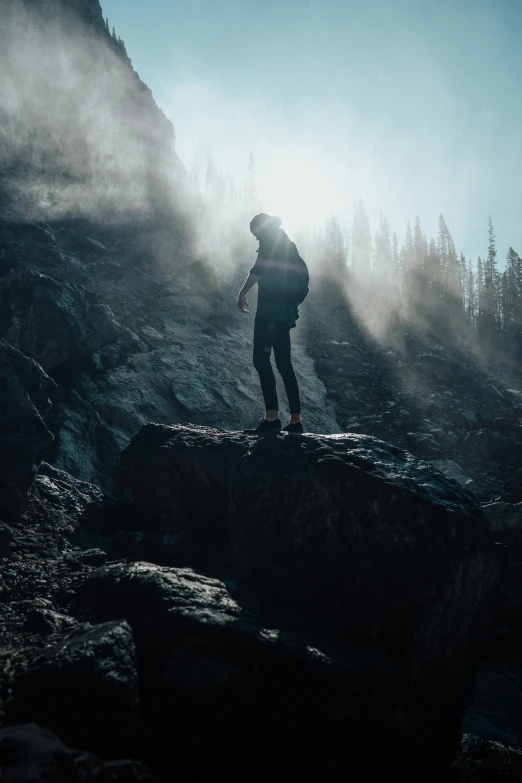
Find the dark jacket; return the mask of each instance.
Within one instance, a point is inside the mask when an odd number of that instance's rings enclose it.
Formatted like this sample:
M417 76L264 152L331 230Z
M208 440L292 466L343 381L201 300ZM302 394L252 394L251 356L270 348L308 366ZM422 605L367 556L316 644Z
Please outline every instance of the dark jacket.
M276 321L286 321L290 327L294 327L299 316L298 305L304 298L308 290L308 271L304 262L299 255L296 246L282 229L278 228L263 237L260 241L257 261L249 272L260 277L259 285L257 313L268 318L272 318Z

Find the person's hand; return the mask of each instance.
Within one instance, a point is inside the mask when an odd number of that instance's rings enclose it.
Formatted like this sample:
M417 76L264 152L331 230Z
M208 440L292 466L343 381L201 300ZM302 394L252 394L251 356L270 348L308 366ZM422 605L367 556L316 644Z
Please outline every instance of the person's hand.
M238 298L238 305L240 312L245 313L249 313L248 304L246 297L246 294L240 292Z

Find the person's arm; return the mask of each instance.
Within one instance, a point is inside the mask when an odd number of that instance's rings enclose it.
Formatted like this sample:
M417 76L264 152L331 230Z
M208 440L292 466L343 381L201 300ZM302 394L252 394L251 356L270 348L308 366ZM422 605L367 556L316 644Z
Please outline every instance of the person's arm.
M238 304L239 310L243 313L248 313L248 303L246 297L246 295L251 288L260 281L260 276L250 272L238 295Z

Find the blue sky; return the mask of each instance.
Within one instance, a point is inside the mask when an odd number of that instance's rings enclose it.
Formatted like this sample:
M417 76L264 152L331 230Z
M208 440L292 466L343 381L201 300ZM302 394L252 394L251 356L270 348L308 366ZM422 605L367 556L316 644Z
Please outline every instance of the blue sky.
M256 158L259 185L267 210L281 215L290 231L300 223L320 223L330 211L349 223L353 198L363 197L373 225L381 209L402 241L406 222L418 214L427 235L435 234L438 215L443 212L458 249L474 259L487 250L487 216L491 213L496 230L499 263L502 267L509 244L522 254L522 131L522 60L518 43L522 26L521 0L288 0L150 0L130 3L126 0L101 0L103 11L124 41L134 66L176 128L178 152L186 164L203 169L210 152L221 170L242 178L250 149Z

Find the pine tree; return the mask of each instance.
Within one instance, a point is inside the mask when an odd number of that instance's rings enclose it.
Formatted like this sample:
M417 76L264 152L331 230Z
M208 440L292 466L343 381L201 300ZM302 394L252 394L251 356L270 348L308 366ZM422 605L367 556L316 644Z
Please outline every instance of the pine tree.
M470 260L468 263L466 289L467 287L466 298L466 310L469 318L472 325L476 326L476 311L477 307L476 296L476 277Z
M416 216L414 225L413 240L413 262L417 270L423 270L427 252L427 243L426 238L422 231L419 217Z
M407 222L404 249L404 272L406 276L410 276L414 268L415 262L415 252L413 239L410 222Z
M109 33L110 35L110 30L109 21L108 17L106 17L105 22L105 28L108 34Z
M505 271L502 276L502 319L504 331L509 340L518 339L517 336L522 326L522 260L510 246L507 254Z
M393 274L396 281L397 290L400 295L402 288L402 277L400 268L399 255L399 241L397 235L394 230L392 240L392 264Z
M439 217L438 225L439 229L437 241L437 250L440 261L442 284L442 296L445 303L458 301L462 302L462 292L459 284L460 276L460 268L454 243L442 213Z
M405 311L409 317L415 318L418 310L417 305L418 294L417 293L418 288L415 270L415 251L413 237L409 221L406 226L405 241L400 254L400 263L402 278L402 294L404 301Z
M370 228L368 218L362 201L360 198L354 205L353 212L352 235L352 250L351 254L352 262L351 266L353 274L359 279L369 279L371 272L372 244Z
M425 279L424 306L429 313L434 313L438 318L443 302L442 283L441 262L436 243L433 237L429 241L425 264Z
M484 329L483 325L486 317L486 301L484 275L484 263L480 256L477 261L476 284L476 304L477 302L476 318L477 330L481 335Z
M211 208L216 207L221 207L224 200L224 184L223 179L218 172L216 165L213 158L210 155L207 160L207 168L205 173L204 192L204 200Z
M332 215L327 219L324 231L325 253L325 264L328 269L336 275L344 275L347 270L347 258L345 242L341 228L336 217Z
M482 336L490 341L494 338L500 326L500 298L499 291L500 283L496 260L496 255L495 236L492 221L490 216L488 226L488 254L483 266L484 284L484 297L483 313L481 317L481 328Z
M390 228L388 221L381 213L379 228L375 234L374 247L374 261L373 268L379 285L387 290L387 294L395 294L397 289L397 277L394 262Z

